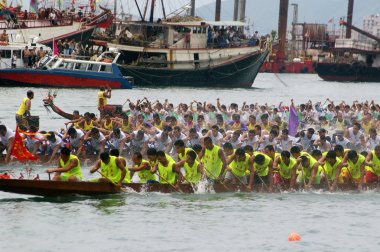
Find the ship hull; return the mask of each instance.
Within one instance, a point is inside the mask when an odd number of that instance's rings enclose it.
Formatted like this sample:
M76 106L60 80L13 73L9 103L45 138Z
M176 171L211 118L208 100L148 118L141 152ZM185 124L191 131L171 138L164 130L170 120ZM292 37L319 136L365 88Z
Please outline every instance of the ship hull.
M326 81L349 82L380 82L380 67L370 67L362 65L356 65L341 63L317 63L316 71L320 78Z
M268 52L264 51L265 52L257 52L245 55L238 59L221 64L217 66L194 69L165 69L124 65L119 65L124 76L132 76L134 79L134 84L137 86L154 86L158 87L169 86L202 87L208 88L211 87L246 88L252 87L252 85L257 75L262 64L267 56Z
M17 87L21 86L30 87L51 87L74 88L98 88L108 86L114 89L128 89L132 88L133 83L119 74L107 74L76 71L71 71L56 69L47 70L29 69L4 69L0 71L0 86ZM118 67L114 64L115 72L118 72Z

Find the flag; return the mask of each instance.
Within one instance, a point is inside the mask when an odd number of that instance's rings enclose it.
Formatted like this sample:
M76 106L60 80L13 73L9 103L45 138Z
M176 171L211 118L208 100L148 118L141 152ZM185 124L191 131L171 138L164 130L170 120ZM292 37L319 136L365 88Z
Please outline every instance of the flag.
M296 135L298 128L299 123L297 113L294 106L291 106L290 108L289 117L289 121L288 125L289 129L289 135L294 136Z
M57 44L54 37L53 38L53 55L59 55L59 51L57 45Z
M11 154L15 157L20 161L24 161L31 160L36 161L38 158L30 153L25 146L25 144L18 130L18 126L16 129L14 140L14 141Z
M5 7L6 9L7 5L7 0L0 0L0 10L4 8Z
M333 23L334 22L334 18L330 18L332 19L329 19L328 23Z
M30 1L29 12L37 14L38 12L38 1L36 0L32 0Z

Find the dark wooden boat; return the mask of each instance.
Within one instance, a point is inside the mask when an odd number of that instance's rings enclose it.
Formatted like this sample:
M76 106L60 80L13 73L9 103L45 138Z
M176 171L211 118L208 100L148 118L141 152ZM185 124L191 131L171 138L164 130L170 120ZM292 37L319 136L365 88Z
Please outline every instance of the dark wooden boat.
M111 183L78 182L69 182L42 180L30 180L8 179L0 179L0 191L23 194L43 196L85 195L94 196L98 195L115 194L123 191L130 192L149 192L172 193L193 193L197 190L191 184L181 184L177 189L170 185L166 184L152 184L130 183L123 185L125 189L121 190ZM228 185L217 182L212 184L207 185L205 192L214 192L218 193L235 192L245 192L245 187L240 184L236 184ZM352 191L358 189L356 185L352 184L342 184L337 187L337 191ZM258 185L254 185L252 189L253 192L269 192L266 186L260 184ZM365 184L362 190L373 190L379 188L379 183ZM289 187L287 185L283 186L278 185L273 187L273 192L289 191ZM328 187L324 184L314 187L315 190L328 190ZM295 187L295 190L304 189Z

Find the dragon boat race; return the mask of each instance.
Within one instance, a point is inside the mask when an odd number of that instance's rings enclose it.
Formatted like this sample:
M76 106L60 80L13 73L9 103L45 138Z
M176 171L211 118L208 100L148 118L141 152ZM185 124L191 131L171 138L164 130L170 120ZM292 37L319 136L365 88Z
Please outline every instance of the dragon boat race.
M19 1L0 0L0 209L0 251L296 251L378 251L380 247L380 111L380 33L380 3L376 0L295 1L221 0L131 1L127 0Z

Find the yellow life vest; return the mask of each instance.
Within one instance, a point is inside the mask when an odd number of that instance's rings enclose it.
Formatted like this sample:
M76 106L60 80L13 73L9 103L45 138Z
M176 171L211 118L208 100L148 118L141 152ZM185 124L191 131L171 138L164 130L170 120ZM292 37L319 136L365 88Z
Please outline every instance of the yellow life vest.
M265 159L263 164L260 165L255 162L254 163L254 169L260 177L265 176L267 176L269 171L269 164L272 159L268 156L266 154L260 153L260 155L263 155Z
M160 124L153 123L153 126L158 129L161 130L163 130L164 124L163 126L163 121L161 120Z
M220 175L222 168L223 164L221 159L220 158L218 152L219 154L220 147L215 145L212 146L214 147L210 150L206 148L205 151L203 158L202 156L202 161L204 165L207 177L211 178L212 179L217 179Z
M326 171L328 179L332 181L335 179L337 168L341 162L341 159L337 157L335 162L333 166L328 162L326 161L324 165L324 171Z
M115 183L118 183L120 180L122 173L122 171L117 166L116 161L117 157L113 156L110 156L110 161L106 165L102 160L101 163L101 170L103 175L108 179ZM130 176L127 167L126 168L126 175L124 180L123 181L123 182L128 183L130 183Z
M246 174L250 174L249 165L250 156L246 153L243 161L237 161L236 158L230 163L231 170L234 175L238 177L242 177L246 175Z
M31 100L27 97L23 98L23 99L17 112L16 113L17 115L22 116L25 114L27 108L26 103L26 101Z
M197 183L199 182L201 178L201 174L198 170L198 168L199 162L196 160L194 160L194 162L192 166L190 167L188 163L186 162L183 167L184 167L185 172L185 176L186 180L192 183Z
M179 161L181 161L186 158L186 156L187 152L193 150L190 148L185 148L184 154L180 153L178 153Z
M170 159L166 159L168 160L168 163L165 167L162 163L158 162L158 171L160 175L160 177L159 181L161 184L165 184L168 182L173 185L174 184L176 183L177 174L173 171L172 167L175 163L175 162L171 157ZM165 179L162 179L163 178Z
M103 127L104 129L109 130L113 130L113 122L112 119L108 125L107 124L106 120L105 122L104 120Z
M156 181L156 178L154 174L149 171L151 170L142 170L138 171L138 176L140 180L140 183L147 183L147 181L152 180L152 181ZM140 166L140 165L144 163L149 163L150 165L150 162L145 160L141 160L143 161L139 164L135 164L134 167L136 168Z
M255 129L255 125L253 124L248 123L247 126L248 132L250 130L254 130Z
M318 162L316 159L309 155L302 155L308 157L309 161L309 166L307 167L302 167L302 163L300 166L301 166L301 170L303 170L305 178L308 179L310 179L310 174L311 176L312 169L315 163ZM322 170L323 170L321 166L318 166L317 173L316 171L315 177L318 178L320 177L320 174Z
M85 121L84 120L83 129L86 131L90 131L94 126L93 125L93 121L91 119L91 121L89 124Z
M62 168L66 168L70 164L73 159L77 159L77 166L68 171L63 173L62 175L66 177L72 176L76 176L77 178L82 179L82 173L79 159L78 158L78 157L72 154L70 154L69 159L67 162L64 162L61 158L59 161L60 165Z
M127 126L126 124L125 126L124 121L124 119L123 122L121 126L121 130L126 133L132 133L133 131L133 126L129 121Z
M281 176L282 177L286 179L290 179L291 177L292 170L297 161L296 160L295 158L291 157L290 156L290 161L288 165L285 164L281 156L280 155L279 172Z
M371 150L372 156L372 160L371 160L374 166L375 167L368 167L370 171L378 176L380 176L380 158L376 156L374 149L372 152Z

